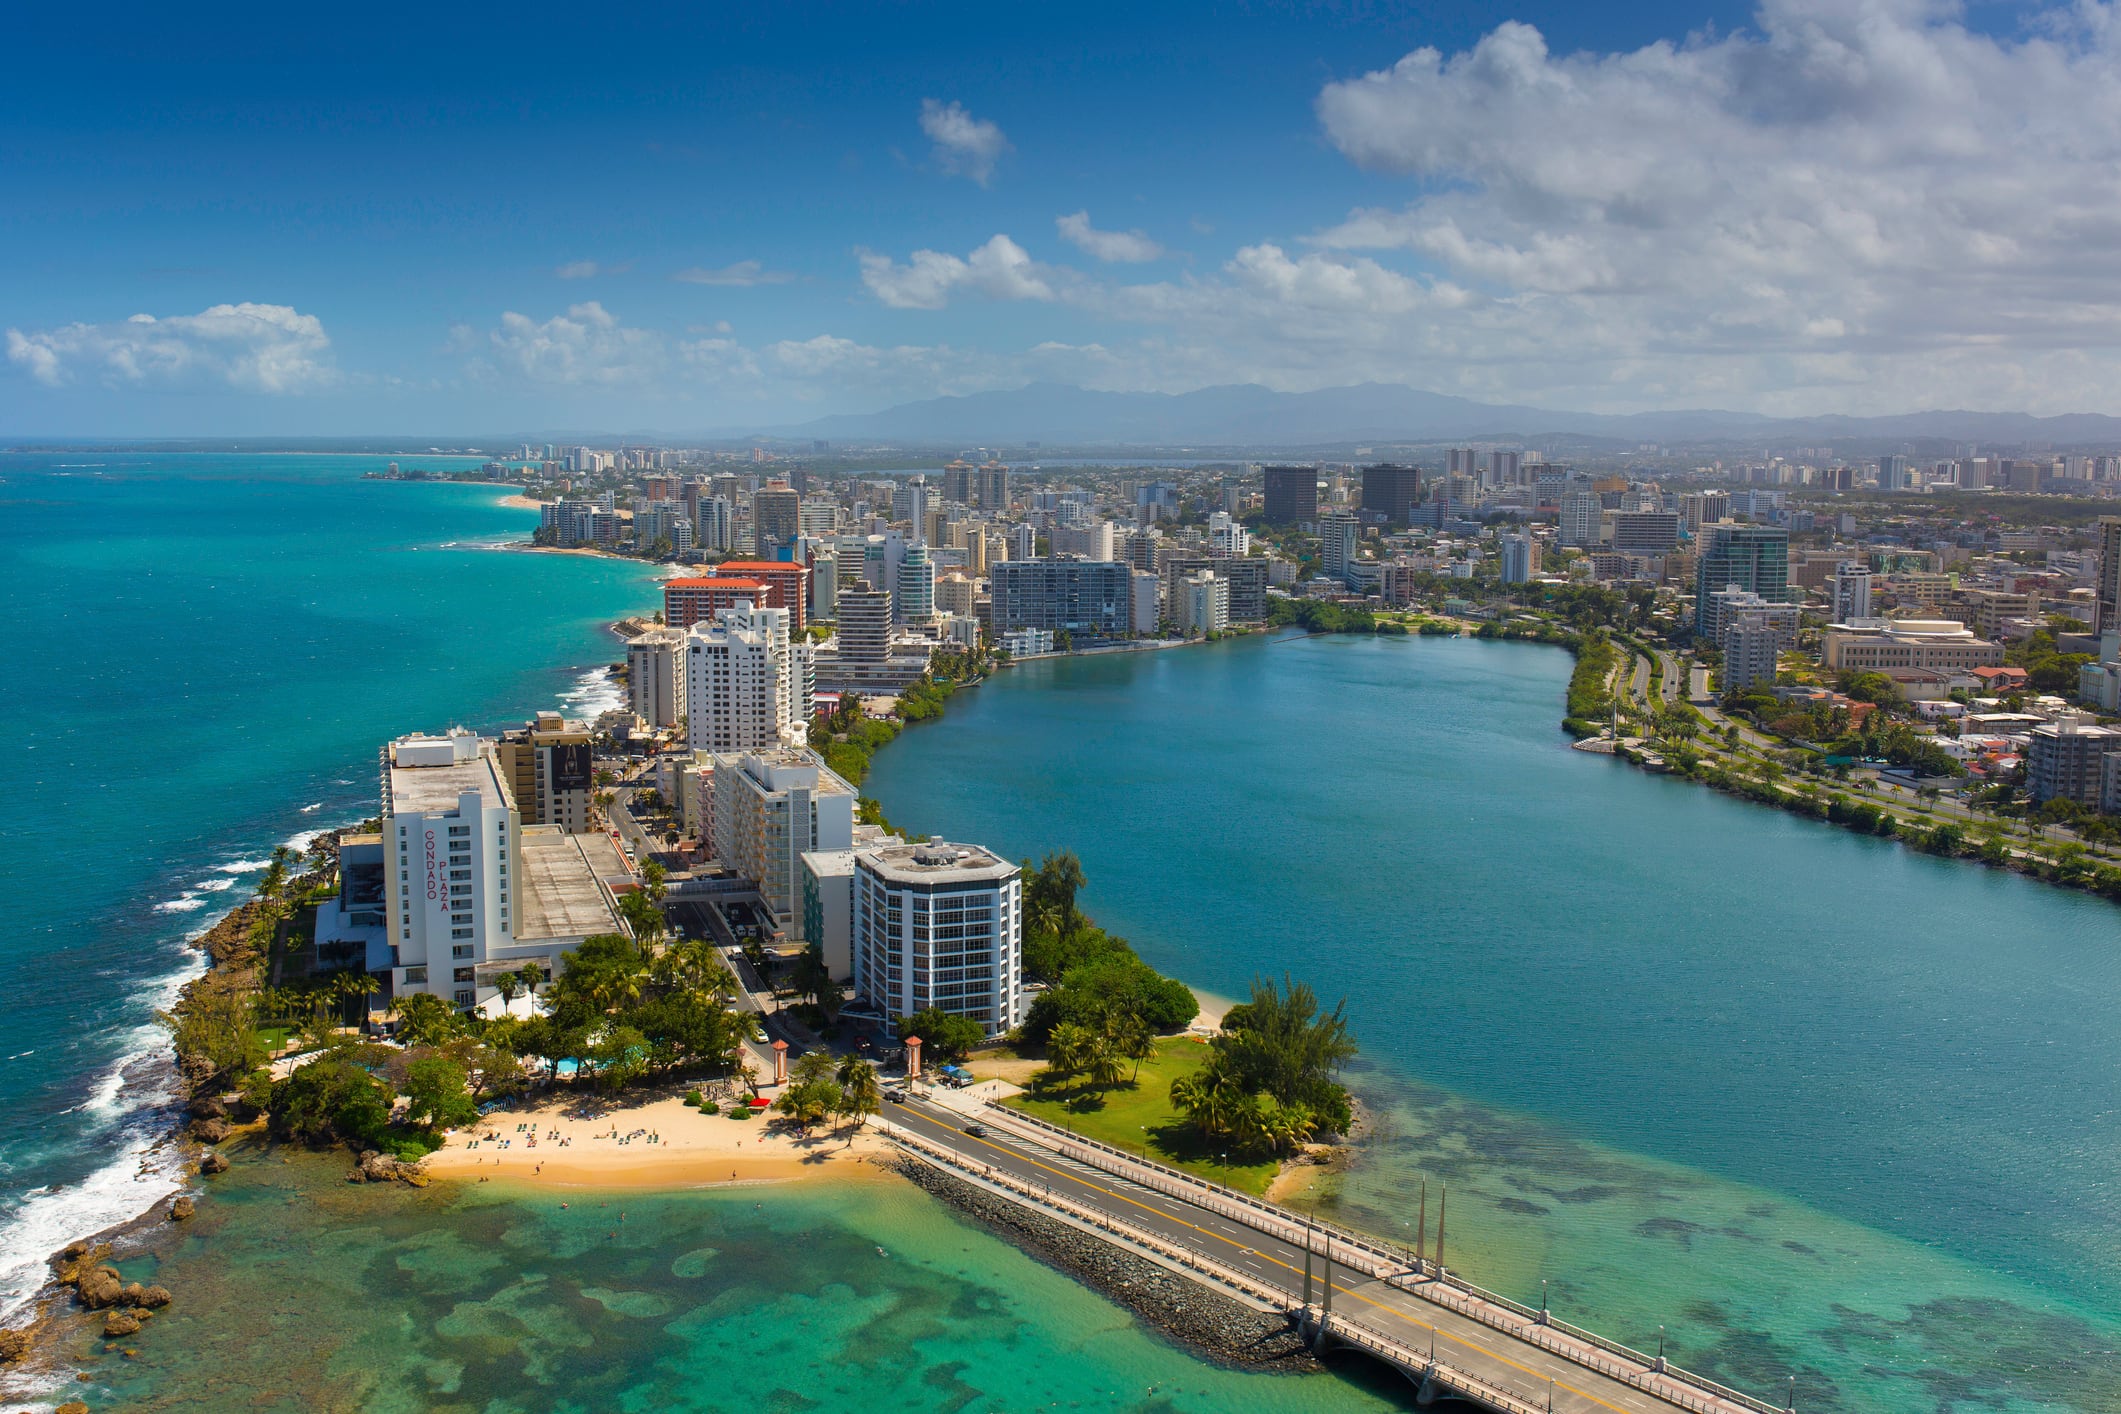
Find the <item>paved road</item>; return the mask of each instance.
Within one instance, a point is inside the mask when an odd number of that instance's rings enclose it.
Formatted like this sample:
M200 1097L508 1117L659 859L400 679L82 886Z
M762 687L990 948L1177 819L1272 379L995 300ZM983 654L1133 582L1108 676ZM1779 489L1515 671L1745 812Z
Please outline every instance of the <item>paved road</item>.
M964 1116L917 1098L886 1108L885 1121L1024 1181L1045 1186L1062 1199L1107 1213L1291 1295L1293 1305L1304 1287L1305 1256L1302 1247L1063 1155L989 1125L980 1137L966 1134ZM1420 1350L1432 1347L1440 1359L1535 1404L1545 1405L1551 1382L1552 1408L1562 1414L1673 1414L1674 1404L1347 1268L1334 1267L1334 1320L1348 1320Z

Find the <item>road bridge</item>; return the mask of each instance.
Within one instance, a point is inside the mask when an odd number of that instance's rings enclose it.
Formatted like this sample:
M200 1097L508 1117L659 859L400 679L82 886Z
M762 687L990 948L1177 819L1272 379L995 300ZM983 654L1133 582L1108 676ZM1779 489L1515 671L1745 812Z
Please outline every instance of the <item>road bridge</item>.
M1321 1347L1355 1347L1403 1372L1428 1398L1454 1396L1506 1414L1648 1414L1785 1414L1784 1410L1465 1283L1432 1261L1417 1261L1364 1235L1310 1221L1287 1209L1082 1138L1004 1106L977 1108L975 1118L917 1096L887 1109L887 1134L911 1152L1030 1206L1040 1207L1188 1273L1205 1284L1290 1314Z

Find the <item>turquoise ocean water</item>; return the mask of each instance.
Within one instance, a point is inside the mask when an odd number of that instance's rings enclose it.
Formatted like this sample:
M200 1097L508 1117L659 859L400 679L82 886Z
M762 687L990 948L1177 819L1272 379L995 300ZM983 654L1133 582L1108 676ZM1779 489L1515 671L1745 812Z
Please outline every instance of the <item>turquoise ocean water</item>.
M1817 1410L2121 1409L2121 911L2105 902L1850 835L1568 749L1555 725L1571 659L1558 649L1467 640L1251 639L1178 651L1037 663L1003 673L881 753L868 786L900 827L973 840L1021 857L1068 846L1084 857L1089 910L1158 965L1225 995L1285 968L1347 1004L1365 1054L1356 1080L1376 1123L1330 1209L1376 1232L1408 1236L1425 1176L1433 1223L1442 1184L1450 1184L1447 1260L1475 1280L1536 1303L1544 1279L1563 1317L1653 1347L1661 1325L1677 1357L1748 1389Z
M361 480L385 457L100 454L0 456L0 712L11 731L0 765L0 1069L0 1314L41 1276L42 1258L59 1243L140 1210L171 1183L159 1156L141 1152L162 1125L155 1112L166 1091L153 1009L197 963L183 942L249 889L272 846L376 813L376 750L391 735L461 722L487 727L606 688L583 679L614 656L605 622L653 603L648 569L615 561L502 552L491 545L526 538L535 513L501 507L496 487ZM440 469L447 458L403 459Z

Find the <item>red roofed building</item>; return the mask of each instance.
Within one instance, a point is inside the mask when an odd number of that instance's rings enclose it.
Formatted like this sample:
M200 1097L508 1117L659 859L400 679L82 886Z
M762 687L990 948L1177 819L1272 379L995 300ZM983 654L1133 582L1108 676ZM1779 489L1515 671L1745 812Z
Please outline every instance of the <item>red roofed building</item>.
M776 607L771 586L758 579L738 577L711 577L666 580L664 616L666 626L684 630L699 622L712 620L717 611L743 601L758 607Z
M791 634L801 634L805 629L810 571L807 566L785 561L731 560L716 566L717 574L722 577L761 582L768 587L769 595L763 607L785 608L790 611Z
M2009 691L2026 687L2029 677L2027 669L2015 666L1983 666L1972 668L1971 674L1992 691Z

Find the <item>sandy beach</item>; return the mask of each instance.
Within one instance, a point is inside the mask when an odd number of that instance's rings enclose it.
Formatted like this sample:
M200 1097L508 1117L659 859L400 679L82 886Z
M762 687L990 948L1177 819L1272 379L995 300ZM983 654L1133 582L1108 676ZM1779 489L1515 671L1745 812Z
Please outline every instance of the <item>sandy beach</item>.
M530 509L538 509L545 503L531 497L518 493L513 493L502 498L497 504L507 508Z
M848 1174L885 1149L874 1118L862 1129L819 1127L808 1139L762 1115L747 1119L698 1112L676 1095L642 1104L611 1104L591 1095L567 1094L533 1107L494 1113L474 1129L453 1131L423 1165L429 1176L453 1179L502 1179L545 1186L652 1189L785 1180L830 1173Z

